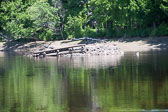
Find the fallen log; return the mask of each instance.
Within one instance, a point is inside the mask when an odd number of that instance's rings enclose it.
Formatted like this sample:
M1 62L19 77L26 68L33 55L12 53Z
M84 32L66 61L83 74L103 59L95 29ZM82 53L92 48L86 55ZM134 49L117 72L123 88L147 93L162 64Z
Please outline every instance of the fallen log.
M40 57L41 55L45 57L46 56L50 56L50 53L52 55L59 56L57 55L71 54L76 50L74 49L80 49L81 51L82 52L83 52L85 45L86 44L82 44L78 45L67 47L55 49L42 51L35 52L33 53L33 57ZM63 52L67 52L68 53L63 53Z

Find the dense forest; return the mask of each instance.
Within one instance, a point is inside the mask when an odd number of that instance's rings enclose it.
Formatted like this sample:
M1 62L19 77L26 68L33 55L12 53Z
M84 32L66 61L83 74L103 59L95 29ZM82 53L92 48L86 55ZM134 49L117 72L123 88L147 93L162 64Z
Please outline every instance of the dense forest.
M72 38L87 37L103 38L124 37L134 37L141 36L139 37L158 36L168 36L168 0L0 0L0 32L8 37L17 39L20 38L35 38L41 40L51 40Z

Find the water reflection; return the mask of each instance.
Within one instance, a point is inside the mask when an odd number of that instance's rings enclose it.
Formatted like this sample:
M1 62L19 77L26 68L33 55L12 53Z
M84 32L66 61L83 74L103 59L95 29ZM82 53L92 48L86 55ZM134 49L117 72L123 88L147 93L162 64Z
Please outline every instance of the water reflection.
M79 68L84 67L86 69L90 69L90 68L94 69L98 69L104 67L106 68L111 66L112 67L119 65L120 61L123 56L122 55L118 55L116 56L81 56L65 57L67 56L63 57L57 57L59 58L54 57L42 58L43 59L39 58L33 59L36 61L42 61L46 63L56 63L57 65L58 66L62 68L63 67L70 66L68 67L75 68Z
M163 111L167 111L164 109L168 109L168 65L167 53L153 52L155 53L144 53L137 59L136 55L132 54L125 55L124 57L104 57L90 57L67 58L65 57L61 58L35 59L30 59L25 57L5 55L6 56L0 59L0 112L70 112L105 112L128 111L156 110Z
M4 52L0 52L0 57L4 57L5 52L4 54Z

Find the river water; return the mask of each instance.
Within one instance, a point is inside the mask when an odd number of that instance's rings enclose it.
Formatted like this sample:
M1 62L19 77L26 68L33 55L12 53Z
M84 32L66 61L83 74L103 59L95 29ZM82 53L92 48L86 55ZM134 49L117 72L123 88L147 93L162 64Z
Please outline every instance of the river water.
M0 53L0 112L97 112L136 111L168 111L168 51L152 51L150 52L144 52L137 56L133 53L128 53L123 56L105 56L75 57L43 58L39 59L31 58L10 54Z

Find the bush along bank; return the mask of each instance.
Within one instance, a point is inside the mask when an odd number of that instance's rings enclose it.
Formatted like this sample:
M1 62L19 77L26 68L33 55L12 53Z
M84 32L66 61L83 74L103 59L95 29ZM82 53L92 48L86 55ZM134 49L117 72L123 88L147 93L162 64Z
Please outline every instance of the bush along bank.
M107 0L17 0L13 1L9 0L2 0L0 3L0 31L4 31L8 36L8 37L13 39L24 38L35 38L39 40L57 40L61 39L87 37L102 38L125 37L133 37L164 36L168 35L168 0L140 0L136 1L132 0L117 0L113 1Z

